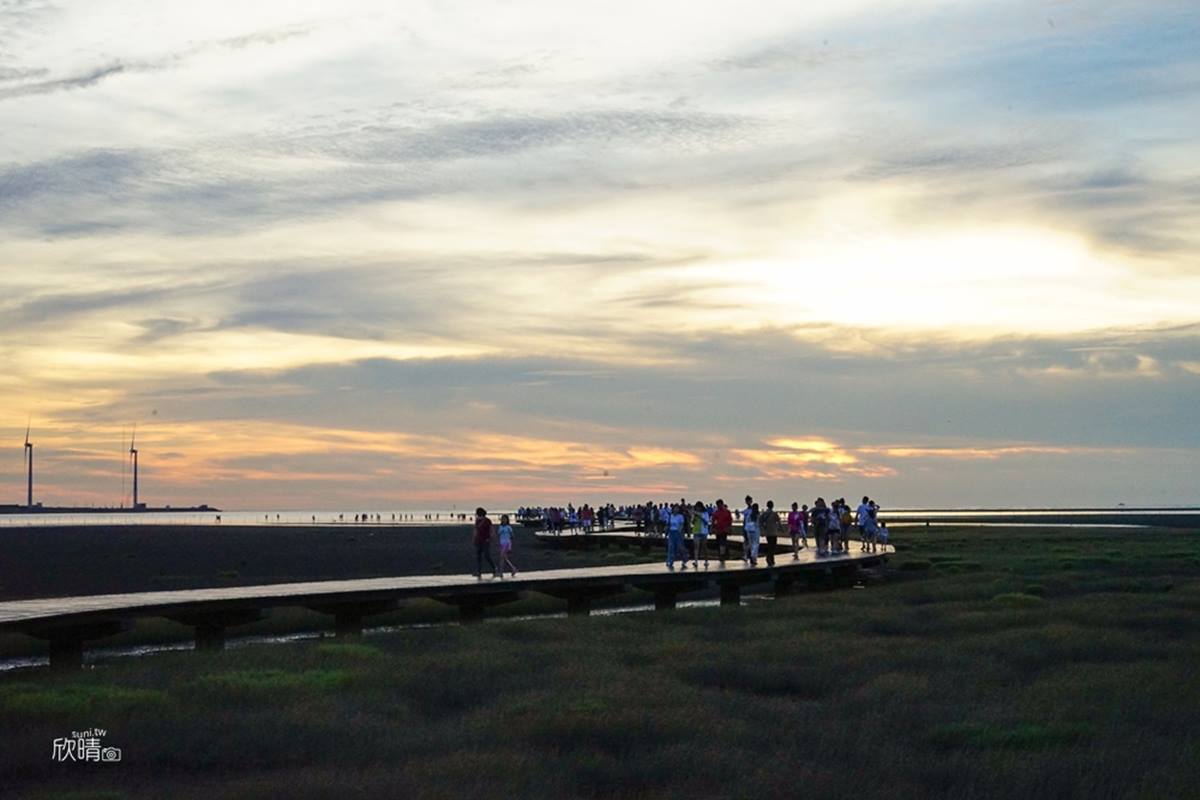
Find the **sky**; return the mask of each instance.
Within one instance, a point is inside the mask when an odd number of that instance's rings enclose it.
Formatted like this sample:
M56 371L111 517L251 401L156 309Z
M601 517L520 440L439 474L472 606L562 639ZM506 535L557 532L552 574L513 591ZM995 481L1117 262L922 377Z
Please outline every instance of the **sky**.
M783 501L870 494L885 506L1176 505L1200 503L1200 8L1193 0L809 2L212 2L0 0L0 438L9 442L0 503L24 502L23 441L27 424L36 453L35 500L48 504L128 504L128 447L135 426L143 502L245 508L410 508L755 496Z

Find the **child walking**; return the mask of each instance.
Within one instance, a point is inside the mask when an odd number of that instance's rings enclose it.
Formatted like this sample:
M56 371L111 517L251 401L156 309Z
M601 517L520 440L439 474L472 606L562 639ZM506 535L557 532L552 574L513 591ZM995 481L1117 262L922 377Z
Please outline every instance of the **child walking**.
M511 559L511 554L513 547L513 531L510 522L510 517L506 514L502 514L500 520L499 534L500 556L500 567L501 577L506 565L511 570L511 574L514 578L517 573L517 569Z

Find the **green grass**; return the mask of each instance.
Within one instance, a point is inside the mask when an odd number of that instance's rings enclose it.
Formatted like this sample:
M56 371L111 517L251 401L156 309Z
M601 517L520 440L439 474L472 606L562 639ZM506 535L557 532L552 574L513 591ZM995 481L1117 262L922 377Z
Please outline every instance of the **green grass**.
M999 594L992 598L993 602L1015 607L1035 607L1041 605L1043 601L1042 597L1038 595L1026 592L1008 592Z
M161 708L168 704L169 697L166 692L156 689L125 688L120 686L84 683L72 683L48 687L37 683L0 683L0 712L17 717L59 717L68 716L83 717L89 714L105 714Z
M953 723L936 728L928 738L929 743L940 749L950 750L963 748L978 749L998 749L1037 750L1071 745L1088 738L1093 729L1090 725L1076 724L1049 724L1021 723L1007 724Z
M236 670L200 676L195 683L196 690L206 692L221 700L233 699L238 701L276 698L291 699L304 694L336 691L348 685L353 679L352 673L347 670L333 669L317 669L292 671L276 668L262 669Z
M1200 796L1200 625L1200 571L1194 561L1200 535L1194 532L985 530L901 533L904 548L866 591L815 591L738 609L712 608L582 619L498 620L477 626L420 628L356 641L313 642L115 661L73 676L32 671L0 679L0 781L5 797L52 797L91 792L133 798L519 797L669 798L673 797L1038 798L1179 798ZM49 762L50 741L75 729L99 725L126 755L120 767L84 771Z

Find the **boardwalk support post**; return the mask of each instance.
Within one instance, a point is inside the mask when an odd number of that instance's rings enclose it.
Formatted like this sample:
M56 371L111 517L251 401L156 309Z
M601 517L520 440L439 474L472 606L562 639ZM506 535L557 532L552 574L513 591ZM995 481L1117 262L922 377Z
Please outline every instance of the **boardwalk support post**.
M623 584L604 586L586 586L575 588L553 588L542 590L545 594L565 600L567 604L567 616L589 616L594 600L616 595L626 591L627 587Z
M711 584L706 580L670 580L639 585L636 587L654 594L656 610L670 610L676 607L677 595L705 588Z
M76 638L54 638L49 640L49 665L52 670L59 671L75 670L82 667L83 640Z
M781 574L774 577L774 593L777 598L793 593L795 586L795 577L788 575Z
M455 595L444 595L436 597L438 601L459 607L460 621L465 624L474 623L482 621L487 608L493 606L515 601L519 598L519 593L515 591L494 593L467 593Z
M309 605L310 610L334 616L335 635L340 638L362 636L365 617L390 612L400 606L397 599L378 599L363 601L350 601Z
M654 591L655 609L659 611L664 610L671 610L676 608L678 592L672 588L663 587Z
M266 612L257 608L232 608L179 614L167 616L170 620L195 628L195 650L200 651L219 651L225 648L227 628L256 622L266 617Z
M566 597L568 616L586 616L590 615L592 601L592 597L586 594L579 594Z
M132 629L133 621L123 620L104 620L82 623L41 626L27 628L22 631L34 637L47 640L49 647L49 665L52 670L64 671L82 668L83 645L86 641L108 637Z
M720 584L720 604L723 606L740 606L741 585L733 582L724 582Z

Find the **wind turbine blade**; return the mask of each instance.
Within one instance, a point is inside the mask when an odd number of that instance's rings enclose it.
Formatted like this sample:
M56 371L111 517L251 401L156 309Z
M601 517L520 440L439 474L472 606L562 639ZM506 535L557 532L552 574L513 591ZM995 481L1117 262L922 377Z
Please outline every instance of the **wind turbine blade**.
M29 443L29 438L31 426L31 418L27 423L27 428L25 436L25 444L28 445Z

